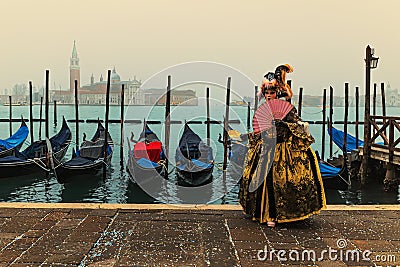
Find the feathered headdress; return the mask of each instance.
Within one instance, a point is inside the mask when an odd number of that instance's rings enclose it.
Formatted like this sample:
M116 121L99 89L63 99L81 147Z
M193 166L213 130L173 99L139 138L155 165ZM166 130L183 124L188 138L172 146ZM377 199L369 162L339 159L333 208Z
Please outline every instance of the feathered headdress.
M278 95L287 97L287 99L290 99L293 95L293 93L290 86L286 83L286 73L290 73L293 72L293 67L288 64L278 66L275 70L275 73L269 72L263 77L265 78L262 82L262 84L257 94L259 100L262 96L265 89L277 89L278 93Z

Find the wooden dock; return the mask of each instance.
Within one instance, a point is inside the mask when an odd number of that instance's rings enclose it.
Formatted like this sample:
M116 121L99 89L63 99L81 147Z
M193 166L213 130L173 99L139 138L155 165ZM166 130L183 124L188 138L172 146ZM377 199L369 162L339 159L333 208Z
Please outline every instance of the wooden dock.
M365 183L368 176L368 170L371 166L370 159L376 160L385 164L386 173L384 183L386 190L395 189L397 188L399 181L396 175L396 170L400 165L400 148L396 146L400 143L400 117L392 116L378 116L370 115L365 119L368 121L368 125L364 125L367 129L364 141L364 146L359 149L359 155L362 156L361 177L363 182ZM378 143L378 138L380 138L384 141Z

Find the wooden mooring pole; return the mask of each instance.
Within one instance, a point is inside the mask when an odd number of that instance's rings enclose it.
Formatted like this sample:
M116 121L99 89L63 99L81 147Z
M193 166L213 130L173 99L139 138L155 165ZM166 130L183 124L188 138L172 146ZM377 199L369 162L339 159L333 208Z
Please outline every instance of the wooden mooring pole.
M247 107L247 130L249 133L250 129L251 121L250 117L251 111L250 102L246 103L248 104Z
M291 89L292 87L292 81L291 80L287 80L287 84L288 84ZM291 103L292 101L292 99L289 99L288 102Z
M57 125L57 104L56 100L53 100L53 110L54 114L53 115L54 119L53 117L54 123L54 127L58 126Z
M365 73L366 71L365 78L365 97L364 120L364 135L363 156L361 168L361 184L364 185L367 183L368 169L369 160L370 152L370 135L371 131L370 116L370 85L371 63L372 51L369 45L366 48L366 56L365 63L366 61Z
M254 111L257 110L258 106L258 97L257 95L258 91L258 87L256 84L255 88L254 103Z
M9 134L11 137L13 133L12 132L12 97L10 94L9 99Z
M228 129L229 115L230 95L231 77L228 77L227 84L226 98L226 102L225 107L226 107L225 112L223 138L224 151L223 166L223 172L226 172L227 165L228 147Z
M206 120L207 124L206 128L207 138L207 146L210 146L210 110L209 95L210 97L209 87L207 87L206 90L206 116L207 116Z
M382 116L384 117L383 122L384 125L386 121L385 116L386 118L386 108L385 93L384 84L382 81L381 86L381 91L382 107ZM385 128L384 133L386 136L386 130Z
M45 87L45 137L48 138L49 138L49 70L46 70Z
M122 84L121 93L121 101L120 120L120 141L120 163L123 164L124 152L124 105L125 99L124 94L125 90L125 86L126 85Z
M33 92L32 81L29 81L29 86L30 104L30 116L29 120L30 124L30 136L31 144L33 144L34 140L34 135L33 116Z
M355 131L356 145L357 150L359 146L359 87L355 87L355 114L356 118L355 119Z
M347 154L347 140L348 126L347 121L348 123L348 112L349 104L348 99L349 87L349 83L345 83L345 98L344 123L344 129L343 148L343 160L344 160L343 164L347 167L347 159L348 161Z
M110 164L107 162L108 142L108 138L109 114L109 104L110 88L111 70L108 70L107 82L106 101L105 121L104 143L104 158L105 164L103 164L103 178L107 177L106 176L107 168L107 164Z
M302 111L302 103L303 93L303 89L301 86L299 89L298 107L298 113L299 117L301 117Z
M166 168L166 172L165 176L168 177L168 173L169 155L169 151L170 131L170 112L171 92L171 77L170 74L167 78L167 88L166 97L165 116L165 137L164 144L166 156L166 160L165 164Z
M333 88L334 87L330 86L330 97L329 114L329 119L330 123L329 127L330 135L330 158L332 158L333 154L333 140L332 135L333 117Z
M373 98L373 115L375 116L377 115L376 111L377 91L377 84L375 83L374 82ZM373 132L374 135L376 131L374 127Z
M344 131L343 150L343 164L345 169L346 167L347 171L347 179L349 187L351 185L350 164L348 157L347 150L347 144L348 122L349 101L349 83L345 83L345 102L344 121Z
M325 158L325 145L326 127L325 129L326 121L326 107L327 95L327 91L328 90L324 89L323 94L323 103L322 122L323 120L322 127L322 146L321 159L324 160ZM328 124L328 128L329 130L329 126ZM300 101L299 104L300 106Z
M40 106L39 121L39 140L41 140L41 136L42 124L42 114L43 100L43 96L41 96L40 101Z
M76 138L75 136L76 147L76 151L80 150L79 149L80 142L79 137L79 108L78 91L78 82L76 79L74 82L74 86L75 110L75 130Z

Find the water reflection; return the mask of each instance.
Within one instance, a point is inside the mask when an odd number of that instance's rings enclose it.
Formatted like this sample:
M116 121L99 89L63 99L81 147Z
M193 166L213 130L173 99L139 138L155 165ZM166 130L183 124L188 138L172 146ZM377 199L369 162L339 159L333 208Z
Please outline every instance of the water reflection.
M131 182L125 168L125 158L121 164L120 153L120 126L116 124L110 124L110 131L115 143L115 149L112 161L112 168L104 180L102 176L83 176L69 183L59 184L54 176L47 177L41 174L31 176L15 177L0 179L0 201L7 202L85 202L108 203L160 203L145 192L136 184ZM398 192L384 192L382 183L372 182L363 188L354 180L350 191L343 191L326 190L327 204L393 204L400 203L400 187ZM220 169L214 168L214 182L210 192L207 192L215 204L225 203L230 204L237 204L237 198L239 187L234 183L235 179L227 178L228 183L226 188L232 188L223 198L219 198L226 190L223 183ZM177 202L184 197L178 194L174 171L172 172L168 181L164 182L158 195L162 201ZM87 118L94 118L102 114L94 112L98 110L91 107L82 107L82 114L87 114ZM65 114L68 119L74 118L73 107L59 106L59 114ZM125 124L125 130L134 132L137 137L142 128L142 124ZM178 132L177 127L172 127L171 132L171 151L176 147ZM211 125L211 139L217 140L221 129L220 125ZM91 133L96 125L82 122L80 132ZM222 145L217 144L215 159L217 164L222 162ZM192 125L194 131L198 132L200 136L205 137L205 125ZM116 119L119 115L119 107L111 107L110 116ZM314 124L315 128L313 134L320 143L320 127ZM0 137L8 136L8 126L0 127ZM151 128L158 133L162 133L162 125L158 124ZM164 110L160 108L160 115L154 114L154 118L161 118ZM73 143L65 158L71 158ZM246 113L237 113L243 117L241 121L246 121ZM74 123L69 123L72 132L76 131ZM38 124L35 123L35 138L37 138ZM218 110L215 106L214 111L223 114L223 109ZM309 119L317 120L320 118L309 115ZM51 130L55 133L58 132L59 126ZM142 114L141 107L138 107L138 114ZM129 151L124 148L123 155ZM25 111L24 117L28 117L28 113ZM313 111L312 107L304 110ZM18 122L13 126L16 130ZM15 114L20 115L16 109ZM7 110L2 114L7 114Z
M399 192L385 192L383 184L375 181L372 181L364 187L362 187L359 181L352 180L352 186L349 190L345 191L335 190L325 190L327 198L327 204L346 204L350 205L365 204L395 204L400 203L399 198Z
M54 176L46 177L25 176L2 179L0 179L0 201L7 202L81 202L104 203L158 203L162 202L175 203L181 203L181 199L185 199L186 196L182 196L182 191L177 190L175 174L171 173L169 180L164 182L161 189L158 194L157 200L150 196L135 183L131 182L125 170L125 167L118 164L118 167L109 172L104 180L102 175L94 176L82 175L68 183L63 184L59 184ZM352 189L345 191L333 190L325 189L328 204L393 204L400 203L400 186L397 192L385 192L381 183L371 182L364 188L356 181L352 181ZM237 197L240 186L231 184L226 187L233 189L222 198L213 198L212 204L237 204ZM221 173L217 168L215 175L216 179L211 191L206 195L216 196L220 196L224 189ZM231 179L226 180L232 183Z

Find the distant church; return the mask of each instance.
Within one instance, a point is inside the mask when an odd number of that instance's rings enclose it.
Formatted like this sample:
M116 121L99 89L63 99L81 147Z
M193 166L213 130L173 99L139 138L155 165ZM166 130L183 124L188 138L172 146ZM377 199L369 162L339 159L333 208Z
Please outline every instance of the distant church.
M400 97L399 93L397 89L392 89L390 85L391 84L387 84L385 92L386 96L386 105L389 106L399 106L400 102Z
M74 104L75 80L77 81L78 96L79 104L88 105L105 105L106 100L105 97L107 89L107 81L101 74L98 81L96 82L93 74L90 76L90 84L81 86L80 81L80 71L79 60L75 40L70 61L70 83L69 90L52 90L51 101L56 101L62 104ZM141 89L141 81L136 80L135 76L133 80L126 80L122 81L114 66L111 75L110 80L110 105L121 105L121 95L122 85L124 85L125 93L124 105L165 105L165 95L166 89ZM171 94L171 104L188 105L198 105L198 99L194 90L173 90Z
M101 75L98 82L95 82L94 76L92 73L90 80L90 84L81 86L80 83L80 71L79 60L75 40L74 42L72 54L70 61L70 84L69 91L65 90L53 90L52 99L64 104L74 104L75 80L77 81L78 97L80 104L97 105L105 105L105 96L107 88L107 80L104 80L103 76ZM121 100L121 96L122 84L124 84L125 92L125 104L139 105L144 103L144 96L140 93L141 81L136 80L136 76L133 80L122 81L115 68L115 66L111 73L110 92L110 104L119 105Z

